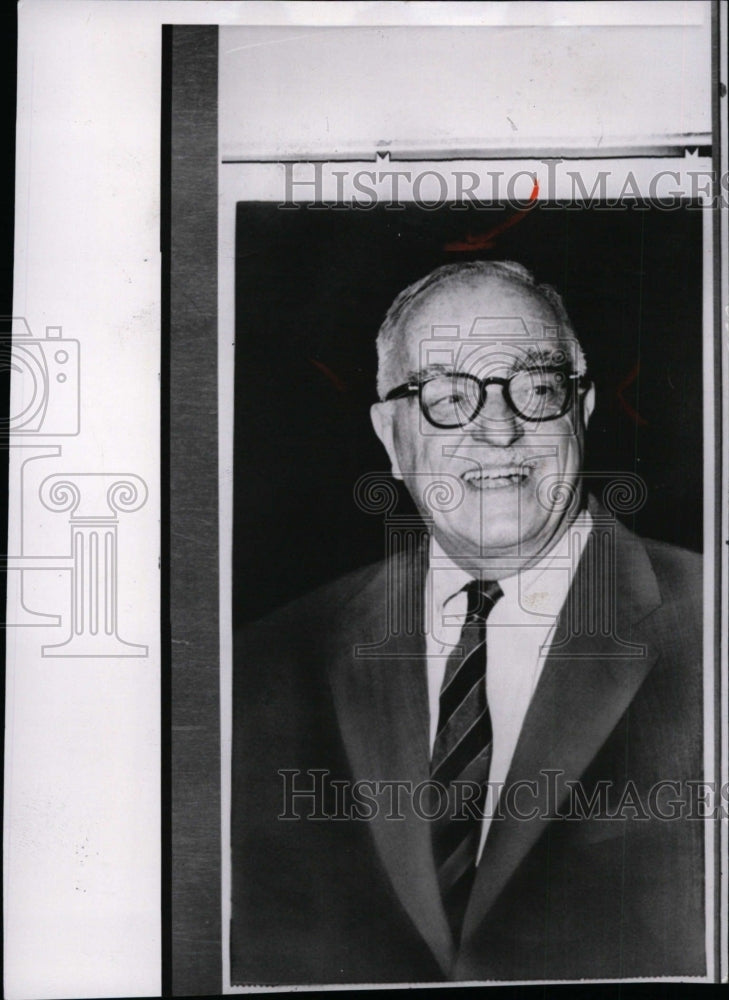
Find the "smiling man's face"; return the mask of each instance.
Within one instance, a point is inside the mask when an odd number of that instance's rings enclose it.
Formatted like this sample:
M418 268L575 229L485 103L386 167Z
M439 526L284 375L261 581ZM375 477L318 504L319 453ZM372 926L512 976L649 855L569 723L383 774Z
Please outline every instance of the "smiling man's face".
M391 459L394 476L403 480L422 514L432 522L435 539L454 561L485 574L498 571L502 577L548 552L577 513L577 504L564 502L567 494L576 495L583 458L584 431L593 406L593 389L574 391L570 407L562 416L541 422L520 417L507 403L499 383L488 385L485 403L475 418L461 427L444 429L432 425L423 414L416 395L375 404L372 409L373 424ZM412 305L402 319L404 330L399 358L399 382L426 380L440 372L446 375L458 372L478 377L508 379L518 370L528 385L538 385L537 395L547 390L540 380L542 370L556 370L561 384L577 371L577 342L562 328L553 307L538 291L500 274L445 281ZM521 399L518 383L511 383L514 401ZM453 495L452 502L443 502L447 492Z

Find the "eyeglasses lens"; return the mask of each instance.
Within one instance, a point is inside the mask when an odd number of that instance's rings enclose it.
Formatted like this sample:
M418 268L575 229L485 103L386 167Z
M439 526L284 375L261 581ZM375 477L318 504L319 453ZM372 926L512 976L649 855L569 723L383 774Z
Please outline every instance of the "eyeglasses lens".
M517 415L524 419L537 421L554 418L563 414L566 410L571 383L566 373L559 371L525 371L512 374L507 386L497 384L487 387L486 392L504 390L505 398ZM446 427L464 426L476 417L481 406L481 382L473 376L456 373L436 377L423 384L421 392L421 404L427 418L437 426Z

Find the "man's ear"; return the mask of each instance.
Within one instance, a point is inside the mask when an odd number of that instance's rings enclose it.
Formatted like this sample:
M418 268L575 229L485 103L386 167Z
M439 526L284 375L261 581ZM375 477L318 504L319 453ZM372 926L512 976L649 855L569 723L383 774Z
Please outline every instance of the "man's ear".
M375 432L386 450L391 463L393 477L402 481L403 477L399 467L399 463L394 442L393 413L387 403L379 402L371 405L370 412L372 424Z
M595 403L595 389L593 383L584 396L582 403L582 413L583 425L585 429L587 428L589 421L594 409Z

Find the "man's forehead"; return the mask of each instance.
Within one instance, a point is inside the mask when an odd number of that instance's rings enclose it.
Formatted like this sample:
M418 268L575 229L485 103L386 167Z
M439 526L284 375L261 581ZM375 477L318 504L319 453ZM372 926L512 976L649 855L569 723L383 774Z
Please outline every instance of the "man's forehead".
M564 325L550 301L536 288L508 279L481 276L476 282L453 281L428 291L421 300L413 304L403 319L399 353L402 370L410 375L436 370L455 370L497 374L504 370L540 365L581 368L580 349L572 330Z
M471 282L454 281L426 292L421 300L413 304L404 318L405 342L418 345L425 339L456 340L480 339L486 341L538 339L543 340L556 340L568 335L551 303L536 289L517 282L494 277Z
M557 341L572 336L554 315L538 317L538 323L534 322L535 317L508 315L489 316L476 314L466 322L449 324L435 321L418 327L408 326L406 335L409 340L420 343L430 340L451 341L482 342L486 343L506 341L523 342L548 342Z

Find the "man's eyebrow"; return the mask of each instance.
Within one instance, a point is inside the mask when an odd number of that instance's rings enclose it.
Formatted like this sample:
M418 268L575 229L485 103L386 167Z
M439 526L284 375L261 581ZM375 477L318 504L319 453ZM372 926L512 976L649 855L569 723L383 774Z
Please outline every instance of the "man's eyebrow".
M416 370L411 370L406 373L406 380L411 383L416 383L422 381L435 375L447 375L452 374L456 371L452 366L441 364L432 364Z
M572 368L572 360L567 351L561 348L540 348L528 347L519 356L515 358L512 367L512 371L521 371L535 366L540 367L549 367Z

